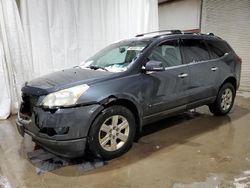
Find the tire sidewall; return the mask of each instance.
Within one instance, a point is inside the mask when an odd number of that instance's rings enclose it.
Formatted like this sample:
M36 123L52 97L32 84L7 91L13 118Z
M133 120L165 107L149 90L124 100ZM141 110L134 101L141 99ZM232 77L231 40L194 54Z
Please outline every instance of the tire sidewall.
M128 151L131 146L132 145L135 134L136 127L135 120L134 116L131 111L126 108L126 107L115 105L116 106L112 106L108 107L101 112L94 121L90 129L89 136L89 143L88 141L90 151L97 157L105 159L111 159L119 156ZM101 127L105 120L114 115L120 115L126 118L128 122L129 126L129 135L127 140L125 144L119 149L115 151L108 151L102 148L102 147L99 142L99 132Z

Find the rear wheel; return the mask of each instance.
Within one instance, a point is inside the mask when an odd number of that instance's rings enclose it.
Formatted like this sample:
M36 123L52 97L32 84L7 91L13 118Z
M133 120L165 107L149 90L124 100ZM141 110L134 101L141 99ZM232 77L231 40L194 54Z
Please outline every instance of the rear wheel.
M221 88L217 96L216 101L212 104L209 105L209 108L212 114L213 113L215 115L224 115L230 112L231 109L234 103L235 94L235 90L232 84L230 83L225 83Z
M103 111L96 119L92 125L90 131L89 138L89 148L92 153L96 156L105 159L111 159L119 156L127 152L132 145L135 134L136 126L134 116L131 111L126 108L122 106L112 106L103 110Z

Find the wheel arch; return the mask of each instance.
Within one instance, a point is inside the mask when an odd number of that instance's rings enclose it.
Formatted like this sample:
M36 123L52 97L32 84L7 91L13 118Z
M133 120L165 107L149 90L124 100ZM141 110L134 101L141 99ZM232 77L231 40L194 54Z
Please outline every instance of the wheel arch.
M138 138L140 131L141 133L142 126L141 122L142 122L140 117L141 112L138 106L130 99L123 97L123 98L112 95L100 101L99 103L101 106L102 107L98 114L95 116L90 124L89 130L88 132L88 136L91 127L96 118L100 115L105 108L115 105L120 105L125 107L129 109L133 114L135 118L136 126L136 139Z
M119 98L115 96L109 96L108 100L106 100L106 102L102 104L104 107L104 109L111 106L116 105L118 105L123 106L129 109L133 114L135 118L136 126L136 131L138 134L141 130L141 120L140 116L141 112L136 104L131 100L127 98Z
M222 84L221 85L219 89L220 90L222 86L226 83L231 83L233 86L235 90L236 93L237 87L237 81L235 77L233 76L229 76L231 77L226 78Z

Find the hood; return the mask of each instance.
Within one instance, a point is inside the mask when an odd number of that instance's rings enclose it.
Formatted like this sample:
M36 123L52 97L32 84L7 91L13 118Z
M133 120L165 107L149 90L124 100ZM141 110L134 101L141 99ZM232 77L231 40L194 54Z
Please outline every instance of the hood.
M27 91L28 93L32 93L37 95L41 95L55 91L66 88L81 84L89 84L99 80L102 79L106 78L110 76L115 73L110 72L95 70L83 69L79 67L74 67L76 68L72 68L56 72L37 78L26 83L24 88L22 90L23 92Z

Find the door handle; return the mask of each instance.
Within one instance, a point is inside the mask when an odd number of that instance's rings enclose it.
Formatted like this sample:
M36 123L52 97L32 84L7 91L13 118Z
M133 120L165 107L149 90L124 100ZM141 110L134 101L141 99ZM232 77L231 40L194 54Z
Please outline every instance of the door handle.
M211 70L214 71L218 70L218 67L212 67Z
M188 76L188 74L186 73L182 73L177 76L180 78L184 78Z

